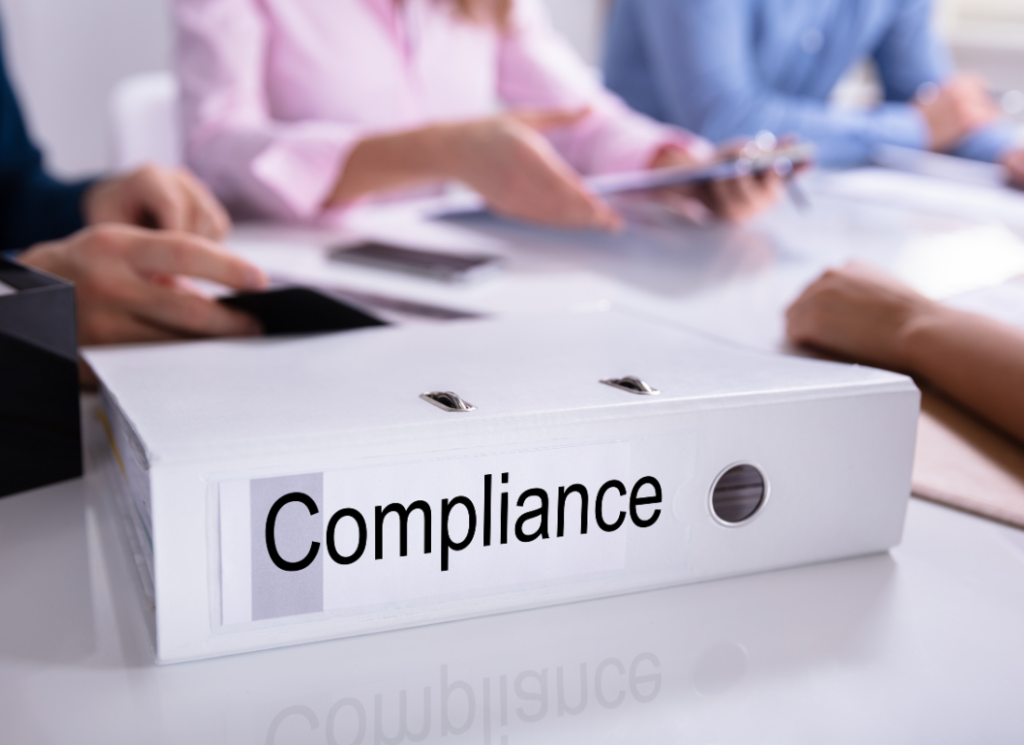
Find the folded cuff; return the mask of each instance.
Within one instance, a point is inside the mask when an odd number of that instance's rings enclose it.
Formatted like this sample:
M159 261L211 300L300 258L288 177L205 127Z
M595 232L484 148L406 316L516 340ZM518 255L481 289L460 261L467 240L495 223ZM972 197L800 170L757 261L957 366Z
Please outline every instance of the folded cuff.
M319 216L343 171L347 159L361 138L348 127L341 129L329 124L313 123L294 127L276 137L252 162L250 166L253 176L276 195L299 219L310 220Z
M1009 151L1021 145L1021 131L1018 126L1006 121L1001 121L972 133L962 140L953 151L955 155L980 161L999 162Z

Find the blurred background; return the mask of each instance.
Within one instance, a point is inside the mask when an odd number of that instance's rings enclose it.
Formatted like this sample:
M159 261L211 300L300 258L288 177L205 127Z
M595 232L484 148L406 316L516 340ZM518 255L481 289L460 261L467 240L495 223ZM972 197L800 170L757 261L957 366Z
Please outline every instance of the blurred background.
M91 173L111 167L114 163L109 125L110 97L115 85L129 75L170 69L173 42L168 10L170 0L0 0L7 61L35 136L44 147L54 172L68 177ZM1024 0L936 0L936 23L953 48L959 67L981 73L996 90L1024 90ZM595 64L600 58L605 19L612 0L545 0L558 27L587 60ZM877 94L870 67L865 66L853 72L835 94L842 105L868 106Z

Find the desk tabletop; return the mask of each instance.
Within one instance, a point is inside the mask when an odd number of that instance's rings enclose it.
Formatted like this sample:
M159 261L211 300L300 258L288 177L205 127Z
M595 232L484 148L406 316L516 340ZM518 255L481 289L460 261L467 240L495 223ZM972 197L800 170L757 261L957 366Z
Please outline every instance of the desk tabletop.
M167 667L156 667L119 527L101 476L90 468L86 478L0 500L0 743L327 743L472 742L499 745L544 742L1010 743L1024 740L1024 531L912 499L902 545L887 554L602 600ZM488 241L513 254L507 276L476 287L449 289L324 266L322 235L285 263L279 253L280 233L250 231L248 249L266 260L367 289L406 291L424 300L496 312L623 302L765 348L781 344L781 307L824 266L861 255L893 268L908 245L924 236L970 230L979 220L841 198L821 191L809 216L785 207L749 227L692 229L655 224L614 237L557 235L484 219L444 225L438 239ZM102 444L85 398L86 442L89 459Z

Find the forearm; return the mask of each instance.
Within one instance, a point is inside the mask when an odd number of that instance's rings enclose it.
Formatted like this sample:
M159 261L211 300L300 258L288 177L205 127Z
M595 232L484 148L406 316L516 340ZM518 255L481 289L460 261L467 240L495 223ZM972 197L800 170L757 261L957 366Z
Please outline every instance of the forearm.
M1024 331L981 316L937 305L928 315L911 325L905 340L906 370L928 381L1006 432L1024 442Z
M411 131L365 138L354 147L346 161L337 182L326 203L331 206L354 200L372 193L410 186L427 181L451 177L443 155L445 126L427 126Z

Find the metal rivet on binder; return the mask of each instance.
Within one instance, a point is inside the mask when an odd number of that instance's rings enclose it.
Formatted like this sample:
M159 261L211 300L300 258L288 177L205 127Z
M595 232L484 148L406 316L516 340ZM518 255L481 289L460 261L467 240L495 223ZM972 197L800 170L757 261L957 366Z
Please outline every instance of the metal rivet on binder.
M438 392L429 392L421 394L420 398L448 412L464 412L475 411L476 407L463 400L455 393L448 391L440 391Z
M622 390L639 395L659 395L660 391L654 388L645 382L634 376L626 376L621 378L616 378L601 380L600 383Z
M722 524L732 527L742 524L754 517L768 498L768 488L766 480L761 471L753 465L742 463L733 465L724 470L716 479L711 490L710 503L712 514Z

